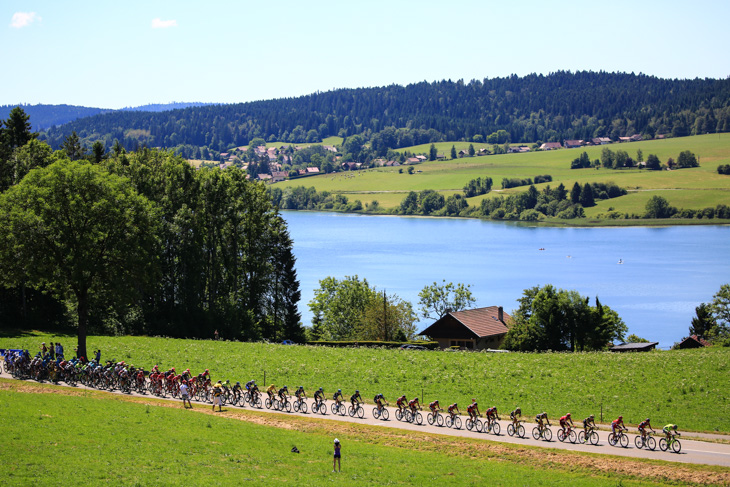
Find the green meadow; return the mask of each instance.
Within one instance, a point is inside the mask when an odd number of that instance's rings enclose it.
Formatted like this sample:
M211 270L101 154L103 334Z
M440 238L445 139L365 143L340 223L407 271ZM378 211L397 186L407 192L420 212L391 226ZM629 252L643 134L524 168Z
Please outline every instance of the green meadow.
M665 481L704 484L727 480L730 470L718 467L687 466L655 461L644 461L498 444L476 439L453 438L360 425L226 409L223 413L211 414L207 407L195 405L195 411L185 410L176 403L117 396L99 392L61 391L51 386L28 386L16 381L0 380L0 434L4 440L0 455L4 485L77 485L84 484L139 485L273 485L285 482L300 485L343 484L434 485L656 485ZM342 443L342 472L332 473L333 440L336 435ZM300 453L290 452L295 445Z
M443 406L457 401L463 411L472 398L476 398L482 410L494 405L503 416L519 405L528 419L543 411L554 419L569 412L579 420L593 413L605 423L622 414L627 424L635 425L648 416L656 426L676 422L682 430L730 433L730 348L721 348L624 354L606 353L498 353L419 351L361 348L335 348L303 345L287 346L276 344L174 339L155 337L113 337L93 336L88 339L88 350L102 349L102 360L124 361L149 369L156 364L163 368L189 369L196 374L208 368L215 379L245 382L253 378L261 385L274 384L291 388L303 385L310 396L316 388L323 387L328 398L340 387L347 398L358 388L368 403L379 392L392 402L403 393L409 398L418 395L426 403L438 399ZM22 347L37 352L41 342L61 341L68 351L74 348L75 338L36 333L0 337L0 348Z
M348 173L338 173L307 178L304 182L295 180L276 183L281 187L305 185L314 187L318 190L342 194L365 203L376 199L383 208L395 208L408 192L429 189L437 190L446 196L460 192L467 182L478 177L490 176L494 182L494 189L490 194L469 199L470 205L477 205L484 197L521 192L525 187L500 190L502 178L533 178L538 175L550 174L554 182L537 185L539 190L548 184L554 187L562 182L569 189L576 181L582 185L588 182L614 182L630 191L629 195L614 199L600 201L596 206L585 210L588 218L607 212L610 206L616 211L643 214L646 201L655 193L665 197L670 204L679 208L699 209L720 204L730 204L730 176L718 175L717 165L730 163L730 134L705 135L570 149L513 154L494 155L429 162L414 166L415 172L408 175L406 167L378 168ZM636 160L637 150L642 150L644 159L650 154L656 154L664 164L671 157L676 160L681 151L690 150L698 156L701 167L668 171L650 171L635 169L612 170L603 168L571 170L569 164L585 150L591 160L598 159L604 146L614 151L623 150ZM436 144L437 150L448 155L453 144L459 150L468 148L469 142L446 142ZM428 153L430 144L400 149L418 153ZM489 145L485 144L473 144L476 150Z

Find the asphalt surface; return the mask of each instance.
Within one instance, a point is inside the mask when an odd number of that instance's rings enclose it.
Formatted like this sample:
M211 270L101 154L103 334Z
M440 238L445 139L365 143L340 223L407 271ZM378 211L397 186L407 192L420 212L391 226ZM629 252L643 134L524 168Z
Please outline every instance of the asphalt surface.
M535 423L525 418L525 438L512 437L507 434L507 427L511 422L504 420L499 421L501 429L500 435L466 430L466 417L461 415L462 425L461 429L448 428L445 426L429 425L427 421L428 408L421 412L424 424L420 425L395 420L396 407L388 407L389 420L374 419L372 404L364 404L364 418L336 415L331 413L330 405L333 401L327 400L327 411L325 415L311 413L312 399L307 399L308 413L269 411L265 406L261 409L227 405L223 406L223 411L234 409L251 409L272 414L320 418L338 421L357 423L459 437L468 437L506 443L519 444L575 451L580 451L634 458L647 458L673 462L725 466L730 468L730 444L715 443L708 441L698 441L685 438L687 436L730 440L730 435L718 435L694 433L689 432L680 437L682 447L680 453L663 452L658 448L659 440L662 436L660 429L654 437L657 443L655 451L635 447L634 440L637 435L635 430L628 433L629 444L626 448L619 446L610 446L608 442L609 431L598 430L599 440L598 445L571 443L566 439L563 443L557 440L559 427L556 420L551 421L553 437L551 441L533 439L532 434ZM162 398L148 394L131 393L132 396ZM0 378L13 379L10 375L2 372ZM165 400L182 402L181 400L167 396ZM78 384L75 389L94 389ZM192 401L204 406L213 407L209 403ZM576 428L576 434L582 430L582 423L580 428ZM108 392L121 395L120 391ZM64 384L59 387L71 387ZM349 407L349 400L344 403ZM267 396L263 393L262 400Z

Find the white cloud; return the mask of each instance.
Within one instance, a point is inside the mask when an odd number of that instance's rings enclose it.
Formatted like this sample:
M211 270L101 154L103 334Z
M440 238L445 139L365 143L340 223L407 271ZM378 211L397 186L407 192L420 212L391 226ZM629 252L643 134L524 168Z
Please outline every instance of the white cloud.
M40 22L43 19L34 12L17 12L13 14L12 20L10 25L15 28L20 28L25 27L36 21Z
M175 20L161 20L160 18L156 18L152 20L151 27L156 29L159 28L163 28L176 27L177 25L177 21Z

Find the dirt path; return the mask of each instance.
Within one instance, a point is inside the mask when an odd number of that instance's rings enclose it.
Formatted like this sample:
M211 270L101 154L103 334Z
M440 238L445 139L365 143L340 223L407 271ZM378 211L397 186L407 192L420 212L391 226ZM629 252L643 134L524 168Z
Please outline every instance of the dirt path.
M389 420L385 421L373 418L373 405L364 405L364 418L335 415L331 413L330 406L333 401L327 401L327 411L326 415L310 413L312 401L310 398L307 402L309 413L283 413L262 408L253 410L275 415L279 420L284 416L312 417L340 421L346 423L356 423L373 425L388 428L458 437L483 439L497 442L547 447L555 449L613 455L631 458L647 458L680 463L714 465L730 467L730 444L706 442L681 438L682 448L680 454L660 451L658 447L654 452L634 447L635 432L629 433L629 444L626 448L609 446L607 439L609 431L599 431L599 441L598 445L573 444L567 441L563 443L557 440L558 427L552 426L553 439L549 442L532 438L531 434L535 425L529 422L524 423L526 438L511 437L506 434L509 421L499 421L501 429L500 435L473 431L468 431L465 427L465 417L462 416L462 428L457 430L443 426L429 425L427 421L427 413L422 410L423 424L419 425L396 420L396 408L388 407ZM709 439L727 439L727 435L717 435L703 434ZM226 405L224 408L230 411L252 409ZM96 390L79 384L74 390ZM159 398L153 396L134 393L130 396ZM3 372L0 378L13 379L9 375ZM687 433L687 436L699 437L700 433ZM181 402L169 397L165 400ZM656 435L657 445L661 434ZM208 403L193 402L208 406Z

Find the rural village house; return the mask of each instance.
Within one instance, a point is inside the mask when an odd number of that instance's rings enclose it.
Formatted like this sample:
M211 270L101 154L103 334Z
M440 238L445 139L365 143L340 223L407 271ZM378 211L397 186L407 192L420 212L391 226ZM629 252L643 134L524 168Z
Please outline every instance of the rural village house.
M554 150L562 148L562 146L560 142L545 142L547 143L543 143L540 147L541 150Z
M564 143L564 147L567 148L577 148L583 146L584 142L583 140L565 140Z
M441 348L447 348L453 346L469 349L497 349L501 347L508 329L508 325L511 320L510 316L504 312L502 306L493 306L453 312L449 312L419 334L426 336L438 342Z
M659 342L633 342L631 343L624 343L610 348L609 350L612 352L644 352L653 350Z
M697 335L692 335L686 338L676 346L680 349L684 349L701 348L711 345L707 341L702 338L697 337Z

